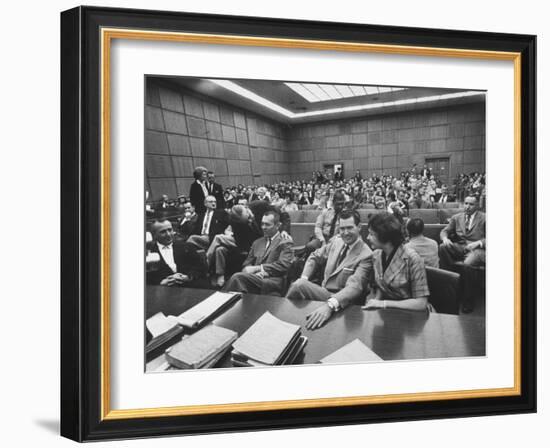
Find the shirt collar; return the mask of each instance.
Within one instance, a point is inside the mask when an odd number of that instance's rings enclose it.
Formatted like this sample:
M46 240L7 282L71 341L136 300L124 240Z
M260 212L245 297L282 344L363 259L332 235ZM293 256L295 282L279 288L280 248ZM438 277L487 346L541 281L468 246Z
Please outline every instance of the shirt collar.
M266 240L273 241L280 233L279 231L277 232L271 237L266 237L265 236Z
M173 245L173 243L167 244L169 245L164 245L160 243L157 240L157 245L160 250L166 249L170 248L171 249Z

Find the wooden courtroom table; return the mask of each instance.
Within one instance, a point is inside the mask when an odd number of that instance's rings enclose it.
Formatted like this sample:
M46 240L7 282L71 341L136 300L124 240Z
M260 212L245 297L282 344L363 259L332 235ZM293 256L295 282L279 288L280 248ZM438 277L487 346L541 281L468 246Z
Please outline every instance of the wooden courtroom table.
M483 317L406 311L392 309L363 310L358 306L353 305L334 315L322 328L311 331L305 329L305 317L323 303L316 301L297 301L279 297L250 294L243 294L242 298L211 321L216 325L236 331L240 335L267 311L282 320L302 326L302 335L307 336L308 342L298 363L309 364L314 363L351 341L358 338L384 360L393 360L485 356L485 322ZM179 315L214 292L210 290L147 285L146 290L146 319L161 311L166 315ZM181 335L165 346L147 356L147 371L153 370L164 361L164 350L181 339ZM232 367L229 352L215 367Z

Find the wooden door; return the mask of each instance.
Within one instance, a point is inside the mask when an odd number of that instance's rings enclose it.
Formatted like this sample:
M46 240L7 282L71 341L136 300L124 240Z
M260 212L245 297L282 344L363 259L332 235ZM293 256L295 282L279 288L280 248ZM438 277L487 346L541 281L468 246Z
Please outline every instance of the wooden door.
M432 174L444 184L449 185L449 173L450 161L448 157L443 158L434 158L426 159L425 162L426 166L431 170Z

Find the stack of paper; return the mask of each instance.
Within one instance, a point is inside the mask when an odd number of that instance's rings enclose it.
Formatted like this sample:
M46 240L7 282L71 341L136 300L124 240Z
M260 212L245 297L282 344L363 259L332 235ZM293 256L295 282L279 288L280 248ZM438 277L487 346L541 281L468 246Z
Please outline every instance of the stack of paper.
M266 312L233 344L232 359L233 366L268 366L290 364L294 362L303 349L307 342L307 338L301 335L300 326L285 322L275 317L271 313Z
M240 293L228 292L216 292L210 296L177 317L178 323L187 328L194 329L199 327L204 322L228 307L242 296Z
M320 360L319 362L325 364L341 364L350 363L373 362L382 361L382 359L362 342L357 338L334 352Z
M149 353L183 332L183 328L179 324L178 319L174 316L165 316L163 312L159 312L146 321L146 327L152 336L152 338L146 346L146 353Z
M166 359L171 366L181 369L199 369L212 367L219 361L231 346L238 336L236 332L212 324L207 326L193 334L182 338L182 340L167 350L165 355Z

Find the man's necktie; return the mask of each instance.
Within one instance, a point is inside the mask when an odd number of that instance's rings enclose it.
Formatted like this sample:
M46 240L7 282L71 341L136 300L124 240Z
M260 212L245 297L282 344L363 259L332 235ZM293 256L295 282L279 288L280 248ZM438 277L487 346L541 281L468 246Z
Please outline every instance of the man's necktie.
M466 230L469 231L470 229L471 215L467 215L466 220Z
M338 266L340 265L347 255L349 248L349 246L348 245L344 245L338 257L336 266Z
M267 251L270 246L271 242L271 238L267 237L269 238L266 238L267 242L266 240L266 245L265 249L266 253Z
M329 239L333 237L335 230L336 223L338 218L338 213L335 212L331 224L329 232Z

